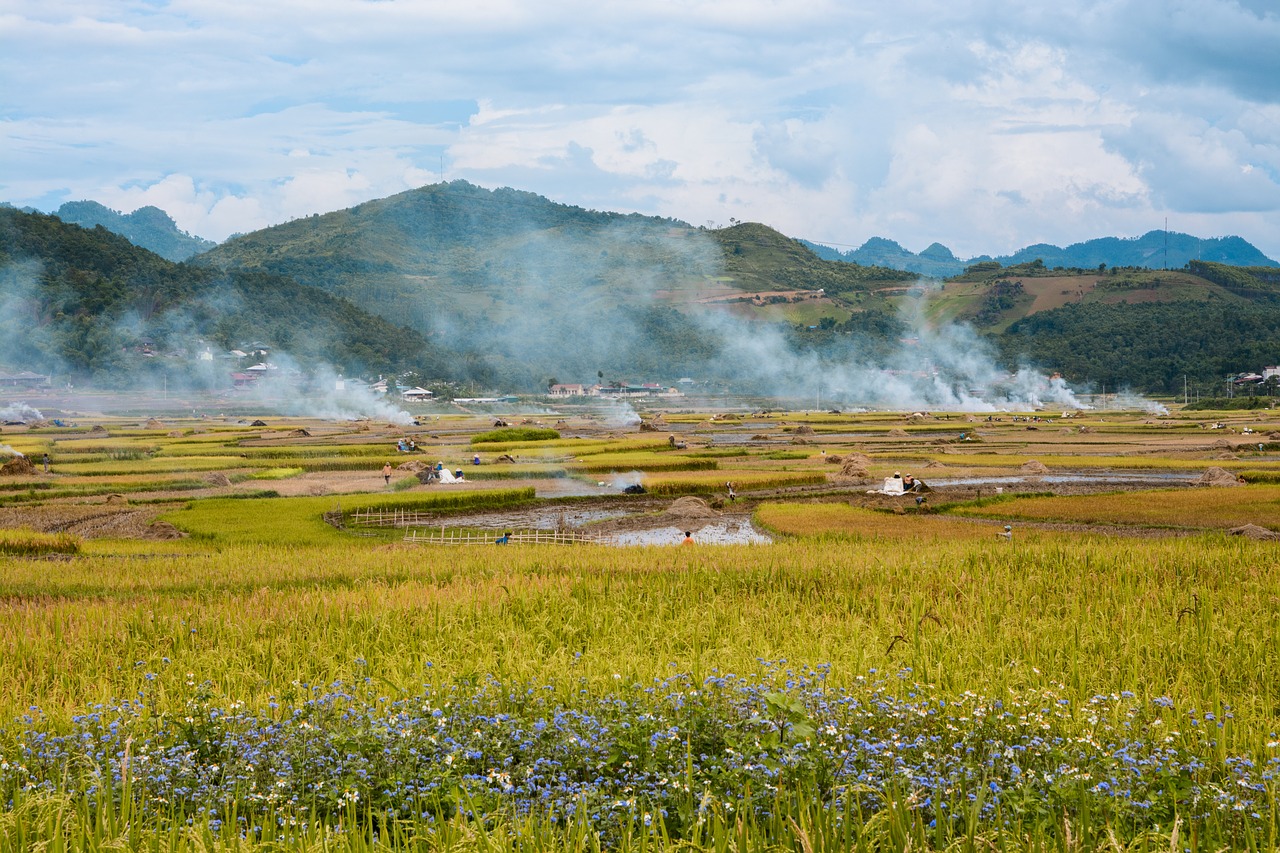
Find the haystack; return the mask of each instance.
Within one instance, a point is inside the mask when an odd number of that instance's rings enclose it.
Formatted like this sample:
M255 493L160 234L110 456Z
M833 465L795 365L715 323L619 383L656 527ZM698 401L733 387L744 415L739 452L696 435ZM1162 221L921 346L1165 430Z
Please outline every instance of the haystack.
M312 434L305 428L298 428L287 433L291 437L311 437Z
M668 509L664 511L664 516L684 520L714 518L720 514L711 508L705 500L692 496L685 496L674 501Z
M105 437L109 435L107 430L102 424L95 424L88 432L89 435L95 437Z
M1266 541L1267 540L1280 540L1280 533L1252 524L1247 524L1242 526L1230 529L1229 534L1241 536L1249 539Z
M904 429L895 427L888 431L887 435L891 437L908 437L909 434Z
M226 474L219 472L212 472L203 477L204 481L211 486L218 487L223 487L230 486L231 482L229 478Z
M166 429L167 425L162 421L155 418L151 418L146 421L144 425L146 429L154 429L152 430Z
M1195 485L1199 486L1214 487L1224 487L1237 486L1242 485L1236 476L1221 468L1215 466L1207 469L1198 480L1195 481Z
M648 421L642 421L639 427L639 431L644 432L655 432L660 431L660 426Z
M254 427L266 427L268 424L264 421L260 419L256 419L250 423L249 426Z
M840 472L842 476L857 478L861 479L867 477L869 472L870 458L863 454L852 454L844 459Z
M144 539L155 540L173 540L185 538L187 534L168 522L162 521L156 521L143 530L141 537Z
M1048 474L1049 470L1047 466L1037 460L1029 460L1020 467L1020 471L1025 474L1038 475Z
M397 470L405 471L415 473L431 467L428 463L417 460L409 460L398 465Z
M12 457L5 457L6 461L0 467L0 476L27 476L36 474L36 468L26 456L14 456Z
M813 427L807 424L803 424L795 428L794 432L798 435L812 435L816 433Z

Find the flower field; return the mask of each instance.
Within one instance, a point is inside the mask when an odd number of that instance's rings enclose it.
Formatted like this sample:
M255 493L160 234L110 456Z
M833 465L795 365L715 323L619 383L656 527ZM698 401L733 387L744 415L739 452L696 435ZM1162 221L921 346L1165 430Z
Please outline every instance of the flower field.
M1260 850L1280 847L1280 563L1275 542L1225 536L1224 528L1248 522L1275 529L1278 486L978 498L940 486L923 506L844 483L818 453L864 453L875 478L929 459L946 466L929 472L1009 468L1013 459L1114 459L1115 441L1182 442L1148 455L1151 471L1202 471L1205 440L1189 429L1109 421L1105 447L1005 425L974 446L934 444L943 419L906 437L883 434L904 422L877 412L862 420L813 414L822 428L872 436L772 455L800 418L764 418L731 427L769 438L669 453L649 436L623 435L511 445L516 463L479 465L485 481L461 490L383 482L379 469L387 447L350 428L271 449L294 426L185 435L122 429L67 449L37 430L17 436L34 455L52 447L56 473L19 477L2 512L107 512L91 493L44 499L95 482L120 486L116 508L151 512L187 536L172 540L81 539L54 531L0 531L0 851L55 850L711 850ZM611 457L643 471L651 492L713 494L732 478L753 522L777 537L771 545L414 547L396 530L341 527L355 510L431 512L445 518L556 507L522 478ZM357 492L273 497L259 491L350 462L366 467ZM150 462L204 460L242 478L206 493L175 473L146 473ZM426 458L467 459L467 431L452 422L420 435ZM692 460L716 464L715 470L662 470ZM1112 535L1142 527L1146 538ZM1008 542L993 535L1012 521Z

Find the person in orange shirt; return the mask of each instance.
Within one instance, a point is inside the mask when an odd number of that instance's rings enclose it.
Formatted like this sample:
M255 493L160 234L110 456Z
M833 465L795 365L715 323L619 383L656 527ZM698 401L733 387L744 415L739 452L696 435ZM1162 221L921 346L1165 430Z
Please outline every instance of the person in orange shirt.
M690 532L686 530L685 537L681 544L686 546L695 544Z

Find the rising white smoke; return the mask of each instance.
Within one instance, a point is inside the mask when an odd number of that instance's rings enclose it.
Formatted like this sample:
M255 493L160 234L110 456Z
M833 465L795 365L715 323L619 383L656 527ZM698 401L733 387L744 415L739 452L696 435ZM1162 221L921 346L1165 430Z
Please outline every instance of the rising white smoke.
M0 422L18 422L27 423L44 420L43 414L38 410L24 403L14 403L0 410Z
M991 411L1006 409L1032 409L1048 406L1079 409L1089 408L1060 377L1052 377L1027 366L1012 372L999 367L994 349L969 326L959 323L930 323L919 300L908 299L899 316L909 331L888 356L829 360L811 353L795 353L781 329L725 317L711 321L726 342L724 363L732 365L737 374L761 384L777 397L810 399L845 408L860 406L894 410Z
M616 429L636 426L641 423L642 418L628 402L618 399L604 401L602 405L596 408L601 414L607 427Z
M274 368L251 386L239 392L241 399L255 401L284 415L332 420L346 420L368 418L402 426L412 424L414 417L362 383L346 380L327 365L312 365L305 369L287 353L273 352L268 363Z

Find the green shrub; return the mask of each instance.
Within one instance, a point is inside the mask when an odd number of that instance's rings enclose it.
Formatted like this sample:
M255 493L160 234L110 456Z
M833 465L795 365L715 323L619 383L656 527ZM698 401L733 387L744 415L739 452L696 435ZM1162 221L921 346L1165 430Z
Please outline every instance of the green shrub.
M548 428L520 427L508 427L477 434L470 439L471 444L481 444L503 442L541 441L560 439L560 435L558 431Z
M250 475L250 479L261 480L279 480L286 479L303 474L305 469L298 467L280 467L278 468L271 468L256 472Z

